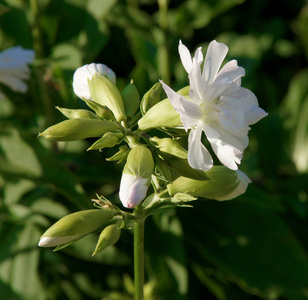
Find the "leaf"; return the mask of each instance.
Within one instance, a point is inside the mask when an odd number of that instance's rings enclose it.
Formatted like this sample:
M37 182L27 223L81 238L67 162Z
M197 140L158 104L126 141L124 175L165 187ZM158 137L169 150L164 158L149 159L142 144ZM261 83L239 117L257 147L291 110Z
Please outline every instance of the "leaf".
M191 249L190 256L193 262L204 267L212 264L216 270L223 272L225 279L235 282L243 289L251 293L257 293L267 298L272 294L282 297L293 293L296 297L291 299L301 299L308 287L308 262L304 251L294 235L280 217L268 210L251 204L245 204L234 200L223 204L212 201L206 202L195 202L195 208L193 213L189 210L179 210L180 218L183 224L184 236L188 243L188 249Z
M21 135L16 128L6 126L6 128L0 131L1 137L0 144L0 148L5 155L5 157L0 155L0 174L5 177L13 179L18 179L23 178L31 180L37 183L47 184L51 187L56 189L79 208L85 208L91 204L87 200L82 188L73 175L57 160L35 139Z

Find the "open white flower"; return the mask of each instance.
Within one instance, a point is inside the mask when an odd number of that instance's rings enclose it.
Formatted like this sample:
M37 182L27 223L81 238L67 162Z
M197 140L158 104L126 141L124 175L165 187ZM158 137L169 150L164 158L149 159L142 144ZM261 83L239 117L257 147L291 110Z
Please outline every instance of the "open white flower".
M92 64L87 64L77 69L74 74L73 79L73 89L75 94L80 98L88 99L89 100L93 100L89 89L88 81L92 79L92 78L95 74L99 74L106 77L107 78L114 84L116 84L116 76L114 72L104 64L100 64L90 63Z
M16 47L10 48L0 53L0 82L6 85L16 92L25 93L27 90L27 84L23 81L30 78L30 69L27 65L33 62L34 56L34 50L23 49L20 45Z
M176 111L180 114L181 120L186 131L190 130L188 141L188 162L194 169L209 170L213 165L213 160L209 152L201 141L202 132L204 132L214 152L223 165L233 170L237 170L242 158L243 152L248 144L248 132L250 129L249 125L254 124L268 114L259 107L257 99L253 93L247 89L240 87L241 81L241 77L245 75L245 70L237 65L237 61L233 60L227 63L220 69L222 63L228 51L228 47L224 44L213 41L210 44L205 58L202 73L201 70L201 65L203 61L203 56L200 48L197 49L194 57L192 58L187 48L180 41L179 48L179 52L182 63L189 76L190 84L189 97L187 98L175 92L168 86L162 82L165 91L171 103Z

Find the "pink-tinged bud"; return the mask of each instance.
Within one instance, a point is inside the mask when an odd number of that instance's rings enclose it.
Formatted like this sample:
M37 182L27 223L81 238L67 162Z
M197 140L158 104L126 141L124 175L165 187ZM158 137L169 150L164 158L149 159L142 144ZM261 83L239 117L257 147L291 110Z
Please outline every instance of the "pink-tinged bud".
M147 191L149 186L149 179L144 178L135 176L128 174L123 174L121 180L119 196L122 203L124 207L129 208L133 208L139 204L146 196Z
M116 83L116 76L114 72L104 64L98 64L92 63L83 66L77 69L74 74L73 79L73 88L75 93L78 97L82 99L82 98L90 100L93 100L92 95L91 97L88 81L90 81L94 75L99 74L107 78L114 84Z
M150 180L154 167L154 163L152 155L150 150L146 146L138 145L133 147L129 154L128 153L127 161L124 167L120 185L120 189L119 196L123 206L129 208L133 208L139 204L146 196L147 191L150 184Z

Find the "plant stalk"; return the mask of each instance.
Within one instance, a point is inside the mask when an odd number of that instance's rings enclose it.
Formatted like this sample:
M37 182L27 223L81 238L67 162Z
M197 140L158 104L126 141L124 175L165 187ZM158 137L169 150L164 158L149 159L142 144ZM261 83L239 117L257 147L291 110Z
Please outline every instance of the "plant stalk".
M135 291L134 300L144 300L144 231L145 217L143 216L143 212L142 203L136 207L134 213L136 217L141 216L134 221L134 283Z

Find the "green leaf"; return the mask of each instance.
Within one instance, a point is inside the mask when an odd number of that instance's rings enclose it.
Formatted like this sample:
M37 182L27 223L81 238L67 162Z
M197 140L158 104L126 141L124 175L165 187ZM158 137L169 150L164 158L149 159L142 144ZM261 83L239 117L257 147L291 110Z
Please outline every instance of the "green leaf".
M187 240L190 257L194 263L204 267L210 264L223 273L226 280L230 280L236 283L243 289L251 293L257 293L268 299L270 295L285 296L293 293L296 297L290 299L301 299L308 287L308 262L305 252L292 232L279 216L268 210L251 204L246 204L233 200L222 205L213 201L207 202L195 202L195 208L193 214L186 210L179 210L184 227L184 236ZM204 227L207 230L199 230Z

